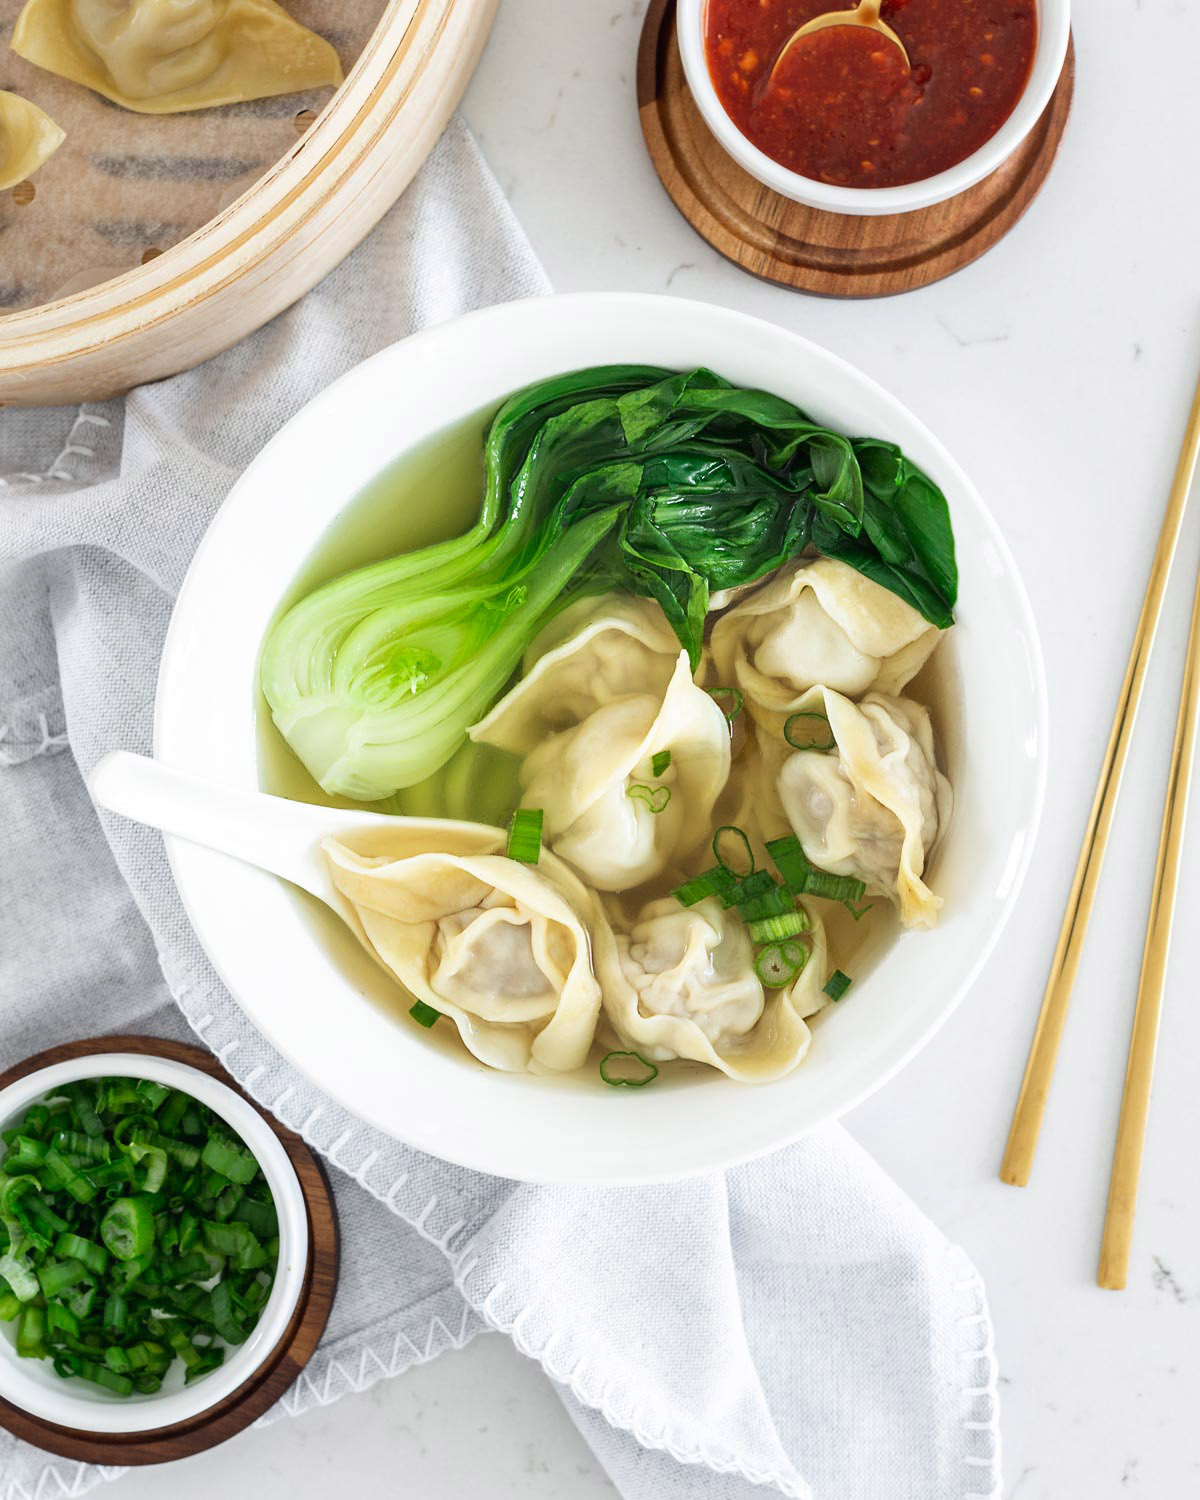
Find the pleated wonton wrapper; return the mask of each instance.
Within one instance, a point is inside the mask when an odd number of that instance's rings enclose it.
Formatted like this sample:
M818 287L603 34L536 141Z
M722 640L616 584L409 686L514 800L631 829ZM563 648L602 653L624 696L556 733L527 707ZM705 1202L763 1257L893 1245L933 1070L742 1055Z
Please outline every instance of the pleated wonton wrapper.
M658 605L618 595L604 597L592 611L553 623L574 632L530 665L527 676L470 733L472 738L525 756L520 772L523 805L544 811L543 835L549 845L598 890L621 891L637 886L680 864L711 836L711 812L730 772L730 743L727 719L710 695L695 684L686 651L681 651ZM667 761L656 774L654 761L665 756Z
M803 969L788 985L767 989L756 974L753 944L741 917L712 896L686 909L672 896L646 904L626 927L612 901L608 906L618 931L605 926L596 932L596 960L603 987L605 1014L621 1044L656 1062L679 1058L705 1063L740 1082L767 1082L786 1074L803 1061L812 1037L804 1018L824 1008L829 959L821 920L810 916L811 928L794 946L808 953Z
M27 178L57 150L65 138L65 132L44 112L26 99L6 91L0 91L0 191L9 189Z
M293 19L275 0L28 0L13 31L12 50L33 64L97 92L125 108L142 113L170 113L207 108L342 83L343 75L338 55L330 44Z
M618 592L578 599L550 621L532 641L523 658L521 679L470 732L471 738L520 755L528 754L549 734L576 725L596 708L632 692L664 692L675 670L681 646L658 602Z
M911 700L871 692L858 705L831 689L815 688L801 700L799 712L825 714L836 747L829 753L814 749L796 751L784 762L777 781L782 805L807 857L823 870L864 880L869 890L895 901L906 927L933 927L942 903L922 879L931 853L949 823L953 801L950 784L937 767L929 710Z
M335 885L351 905L363 946L416 998L452 1019L466 1047L484 1063L504 1071L565 1072L582 1067L593 1042L600 1008L600 987L592 967L590 934L605 921L587 890L561 861L544 848L536 866L506 858L506 836L501 830L445 821L397 819L397 836L409 852L399 856L361 855L333 838L323 844Z
M852 698L872 689L896 694L914 677L937 645L941 632L905 601L836 559L819 558L785 565L767 585L743 599L716 622L711 636L711 654L718 678L724 685L739 688L753 718L780 734L788 716L799 709L804 694L815 685L828 686Z

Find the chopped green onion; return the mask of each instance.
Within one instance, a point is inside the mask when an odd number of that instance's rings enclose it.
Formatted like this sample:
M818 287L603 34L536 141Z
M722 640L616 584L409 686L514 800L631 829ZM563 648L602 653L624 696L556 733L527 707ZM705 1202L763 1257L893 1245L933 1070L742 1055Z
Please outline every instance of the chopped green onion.
M178 1091L173 1091L158 1117L159 1128L164 1135L171 1135L178 1127L191 1101L187 1095Z
M48 1333L60 1332L72 1338L78 1338L81 1332L80 1320L68 1306L59 1301L51 1301L46 1308L46 1320Z
M749 880L742 883L735 895L735 903L744 921L749 922L784 915L795 911L795 901L786 888L776 882L765 871L760 873L766 876L770 883L756 881L752 888Z
M244 1196L232 1216L233 1221L245 1223L260 1240L271 1238L278 1233L278 1219L273 1204L261 1202Z
M166 1178L168 1165L167 1154L161 1147L145 1145L135 1141L129 1148L130 1156L136 1165L144 1165L144 1175L139 1187L145 1192L153 1193L159 1190Z
M172 1090L168 1087L154 1081L142 1079L136 1083L136 1091L149 1105L151 1111L156 1111L171 1094Z
M43 1164L48 1150L46 1143L28 1135L16 1135L4 1159L3 1170L10 1175L24 1171L35 1170Z
M805 914L796 909L788 913L752 921L747 924L750 937L756 943L770 943L796 936L808 930L809 923Z
M742 829L734 825L722 825L713 835L712 848L719 865L732 875L742 880L755 872L755 859L749 839Z
M518 809L510 822L506 855L511 859L530 864L537 864L540 856L543 818L543 811L539 809Z
M104 1162L109 1160L110 1150L103 1138L90 1136L83 1132L71 1131L56 1131L50 1144L57 1150L66 1154L75 1154L90 1158L95 1161Z
M19 1356L29 1358L42 1358L46 1352L45 1338L46 1334L45 1311L40 1306L28 1305L23 1308L18 1320L16 1339L16 1348Z
M147 1253L154 1243L155 1229L153 1213L148 1199L143 1196L118 1199L109 1206L100 1225L100 1234L105 1245L114 1257L123 1262L131 1262Z
M211 1300L212 1323L219 1336L228 1344L239 1345L245 1341L247 1333L234 1307L232 1290L228 1282L223 1281L213 1289Z
M117 1269L124 1283L129 1285L135 1282L145 1274L153 1264L156 1258L155 1250L150 1249L120 1265Z
M644 802L652 814L659 814L665 810L671 799L672 793L670 787L662 786L654 788L641 783L628 786L626 795L630 798Z
M743 694L736 688L719 686L709 690L709 694L718 704L727 719L731 722L738 716L743 707Z
M134 1388L133 1383L128 1377L115 1373L108 1368L93 1361L84 1360L78 1373L79 1377L109 1390L118 1395L125 1396L132 1394Z
M661 777L671 764L671 751L667 749L655 753L652 757L651 764L651 772L654 777Z
M233 1182L244 1185L253 1180L259 1168L253 1156L246 1152L214 1137L210 1136L201 1154L202 1164Z
M825 751L836 749L836 744L827 715L820 712L802 711L793 714L786 720L783 731L784 739L793 749Z
M849 905L861 900L866 890L865 882L851 877L838 876L812 865L795 836L791 835L767 843L767 850L794 896L810 895L821 897Z
M223 1224L209 1220L201 1227L205 1243L213 1252L230 1258L238 1270L257 1269L266 1263L266 1256L260 1243L246 1225L238 1223Z
M824 987L824 992L832 1001L836 1002L840 1000L851 986L852 979L839 969L835 971Z
M48 1103L35 1105L0 1137L0 1321L14 1321L20 1354L43 1359L61 1379L88 1379L120 1396L155 1392L175 1360L183 1361L186 1381L199 1379L223 1362L228 1334L248 1339L267 1304L279 1255L277 1214L259 1165L218 1117L190 1097L145 1080L104 1078L67 1085Z
M78 1284L88 1273L81 1261L70 1259L60 1262L48 1262L38 1269L37 1276L43 1295L48 1299L56 1297Z
M102 1325L105 1332L121 1337L124 1333L129 1320L129 1309L128 1298L123 1291L114 1289L105 1300L102 1315Z
M82 1130L90 1136L100 1136L104 1134L105 1127L99 1116L89 1100L81 1094L75 1101L75 1107Z
M214 1217L219 1221L225 1221L231 1218L244 1192L241 1186L232 1183L219 1195L214 1211Z
M718 866L678 886L673 893L682 906L689 907L712 895L720 895L732 889L736 881L724 867Z
M409 1014L417 1023L426 1028L431 1028L441 1017L443 1013L421 1001L417 1001L410 1009Z
M654 1064L634 1051L611 1051L599 1063L600 1078L609 1086L639 1088L645 1086L658 1076L658 1069ZM624 1065L620 1060L631 1059L646 1070L642 1075L632 1074L625 1076L610 1076L610 1064Z
M39 1287L36 1275L26 1256L17 1253L11 1249L0 1255L0 1280L6 1282L12 1293L23 1303L28 1302L39 1295Z
M719 893L723 906L727 909L735 906L740 909L748 905L756 898L763 896L776 887L777 883L767 870L757 870L740 880L734 880L727 890Z
M54 1247L57 1254L66 1259L78 1259L93 1275L102 1275L108 1267L109 1255L102 1245L71 1232L66 1232L59 1235Z
M160 1136L157 1143L163 1147L171 1159L186 1169L191 1169L199 1163L201 1156L201 1149L193 1144L171 1138Z
M80 1283L68 1296L66 1304L75 1317L83 1321L91 1317L97 1294L97 1287L94 1281L89 1280Z
M755 960L755 973L765 987L772 988L781 988L793 982L803 970L808 958L808 950L803 944L790 940L774 943L760 950Z
M45 1162L45 1172L55 1177L57 1188L63 1188L80 1203L89 1203L95 1195L96 1189L91 1182L80 1174L61 1153L52 1148L47 1154Z

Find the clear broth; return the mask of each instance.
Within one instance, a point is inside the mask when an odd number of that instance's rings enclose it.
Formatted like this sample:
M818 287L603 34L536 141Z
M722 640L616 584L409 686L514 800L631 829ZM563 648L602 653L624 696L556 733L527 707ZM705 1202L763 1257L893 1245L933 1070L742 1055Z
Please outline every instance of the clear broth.
M460 535L477 520L483 492L483 442L494 408L474 413L397 457L367 486L345 504L318 541L279 605L275 619L317 586L359 566ZM452 818L503 826L518 802L517 758L467 741L435 777L371 806L375 810L411 816ZM844 907L820 899L812 904L826 925L831 963L862 983L896 941L921 937L904 934L893 906L876 897L857 922ZM962 761L962 697L953 636L942 642L906 693L932 710L941 764L954 787ZM363 805L323 791L285 743L260 692L257 715L259 783L264 792L330 807L356 808ZM337 951L345 954L346 972L358 989L397 1018L407 1011L411 998L350 941L340 921L315 899L296 892ZM429 1033L430 1044L472 1066L482 1067L459 1042L457 1032L446 1026ZM711 1076L710 1068L678 1061L668 1071L678 1079ZM539 1079L540 1084L561 1083L566 1080ZM821 1014L809 1022L820 1027ZM930 869L936 874L936 851Z

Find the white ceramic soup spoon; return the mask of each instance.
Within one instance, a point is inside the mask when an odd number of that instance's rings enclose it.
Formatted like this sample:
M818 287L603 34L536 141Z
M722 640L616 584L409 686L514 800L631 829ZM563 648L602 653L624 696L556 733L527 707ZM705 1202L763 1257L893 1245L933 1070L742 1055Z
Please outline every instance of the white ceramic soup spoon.
M397 857L428 849L429 821L354 809L334 809L224 786L166 766L148 757L117 750L102 757L88 777L88 787L96 803L110 811L269 871L319 898L358 933L359 927L348 903L334 885L320 844L333 836L359 854ZM456 852L490 854L504 851L503 832L480 824L439 820L441 828L453 832Z

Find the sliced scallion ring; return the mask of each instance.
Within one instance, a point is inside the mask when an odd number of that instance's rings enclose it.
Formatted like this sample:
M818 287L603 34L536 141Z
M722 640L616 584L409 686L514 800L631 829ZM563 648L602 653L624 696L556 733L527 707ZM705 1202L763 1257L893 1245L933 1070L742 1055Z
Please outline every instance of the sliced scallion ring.
M786 741L793 749L802 750L829 751L836 748L836 740L833 734L828 717L824 713L812 711L801 711L792 714L785 722L783 733Z
M658 1067L634 1051L611 1051L601 1060L599 1066L600 1077L608 1086L617 1087L641 1088L658 1076ZM632 1060L644 1070L641 1075L633 1074L626 1076L610 1076L614 1065L617 1069L628 1065L623 1060Z
M629 798L643 802L652 814L660 814L665 810L671 799L671 789L665 786L651 787L645 784L640 783L628 786L626 794Z
M730 723L737 718L742 710L744 701L742 693L735 687L718 686L709 690L709 695L715 700Z
M424 1002L418 1001L410 1008L409 1014L419 1024L427 1029L432 1027L441 1017L442 1013Z
M852 984L852 979L839 969L834 972L824 987L824 993L834 1002L839 1001L844 995Z
M661 777L671 764L671 751L667 749L655 753L652 757L651 764L651 772L654 777Z
M759 951L755 960L755 972L761 983L768 988L782 988L793 982L803 970L808 958L808 950L804 945L792 939L770 944Z
M735 825L722 825L713 835L712 848L719 865L731 875L740 880L755 873L755 859L749 839L743 830Z

